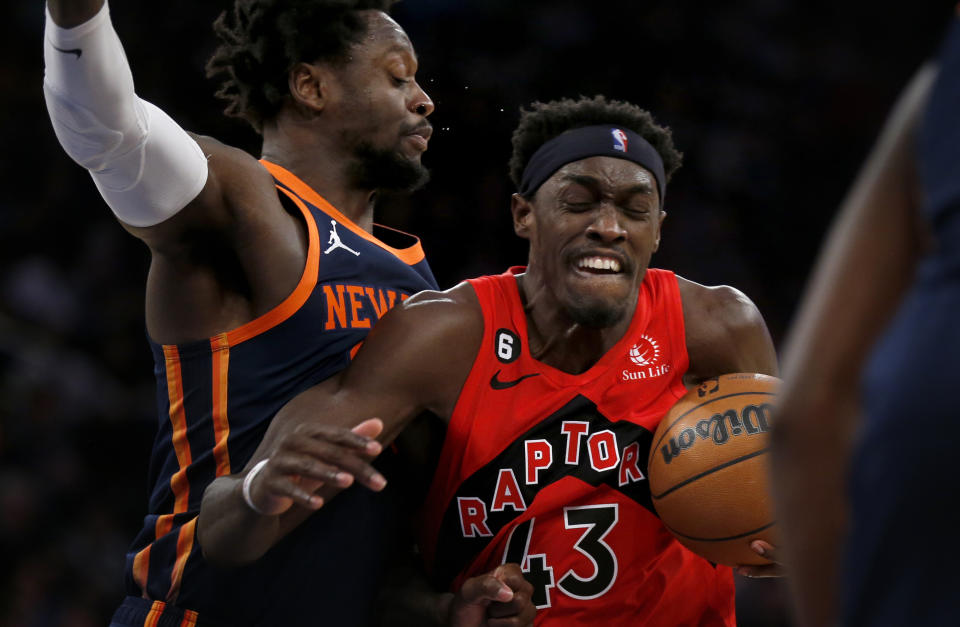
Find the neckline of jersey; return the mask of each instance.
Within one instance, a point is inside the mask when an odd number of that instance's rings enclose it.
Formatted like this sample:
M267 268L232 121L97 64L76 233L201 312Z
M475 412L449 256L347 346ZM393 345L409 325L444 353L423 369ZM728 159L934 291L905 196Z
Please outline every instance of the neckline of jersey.
M415 243L407 248L400 249L389 246L371 233L361 227L337 209L301 179L291 172L280 165L261 159L260 163L268 170L273 177L297 195L320 209L342 224L353 233L389 252L408 265L412 266L424 260L425 255L419 238L411 234L399 231L415 239ZM374 223L374 226L397 231L397 229Z
M553 383L560 386L578 386L594 381L608 371L611 364L623 350L624 355L628 349L629 338L633 337L638 328L641 317L639 302L641 297L642 285L638 293L631 322L621 338L601 356L601 358L583 373L575 374L563 371L533 357L529 350L529 338L527 320L519 290L518 274L526 270L526 266L515 266L510 268L508 272L513 280L507 282L510 295L517 307L513 310L521 312L517 324L521 339L521 355L536 365L539 370Z

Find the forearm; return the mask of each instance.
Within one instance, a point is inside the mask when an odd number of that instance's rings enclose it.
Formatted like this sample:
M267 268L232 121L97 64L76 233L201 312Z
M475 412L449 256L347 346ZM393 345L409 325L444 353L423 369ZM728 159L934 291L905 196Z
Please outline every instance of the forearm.
M784 379L771 443L774 493L778 520L783 532L783 550L801 626L834 625L837 615L838 568L847 518L845 485L850 452L859 416L859 381L865 358L910 283L921 246L916 219L916 196L912 143L915 125L932 77L922 72L893 112L885 130L844 203L818 264L784 352Z
M207 181L208 168L205 155L195 141L159 108L137 97L131 72L123 48L110 20L109 6L104 2L51 3L44 31L44 95L53 128L66 153L76 162L90 171L101 194L120 220L134 227L154 226L176 214L200 193Z
M280 516L265 516L257 513L245 503L242 494L243 475L230 475L217 478L206 490L203 497L197 528L198 539L205 558L212 563L220 566L233 567L253 562L262 556L281 536Z
M229 568L254 562L325 503L354 482L364 484L353 489L383 489L386 480L368 462L383 450L373 438L383 426L377 421L366 420L352 430L295 422L295 418L313 415L297 413L297 408L310 413L313 395L322 400L326 394L316 387L297 397L278 413L243 473L217 478L205 491L201 504L197 534L205 557L213 563Z

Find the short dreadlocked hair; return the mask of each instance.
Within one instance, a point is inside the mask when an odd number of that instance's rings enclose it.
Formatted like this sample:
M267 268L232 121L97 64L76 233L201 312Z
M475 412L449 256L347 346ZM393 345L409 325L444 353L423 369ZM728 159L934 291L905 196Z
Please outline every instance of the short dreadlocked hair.
M223 11L213 24L213 28L221 43L207 63L207 77L226 75L216 95L228 101L225 111L227 115L246 119L258 132L262 131L263 122L278 114L284 98L289 94L288 73L296 63L323 61L339 64L347 62L350 46L359 42L365 33L365 23L358 11L369 10L388 11L397 0L235 0L233 11Z
M624 101L608 100L602 94L589 98L583 96L575 100L567 98L546 103L534 101L528 109L521 108L520 121L512 136L512 153L509 163L510 177L519 190L523 172L532 156L544 143L568 130L588 126L608 124L627 128L637 133L653 146L663 161L667 182L682 163L682 154L674 146L670 129L656 124L649 112L633 104Z

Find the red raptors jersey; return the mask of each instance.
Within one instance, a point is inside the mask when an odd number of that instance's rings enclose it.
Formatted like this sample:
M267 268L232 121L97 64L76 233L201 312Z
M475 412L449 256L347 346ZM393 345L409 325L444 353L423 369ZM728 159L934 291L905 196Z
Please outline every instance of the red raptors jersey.
M621 340L586 372L576 375L563 372L530 357L526 322L513 269L503 275L470 280L483 311L485 327L481 348L452 414L437 473L426 502L422 549L436 580L456 590L466 578L492 570L502 562L518 562L534 588L538 625L734 625L734 587L730 568L714 566L676 543L653 511L646 475L646 462L653 434L660 419L686 391L681 379L688 366L681 299L675 274L661 270L647 270L630 327Z

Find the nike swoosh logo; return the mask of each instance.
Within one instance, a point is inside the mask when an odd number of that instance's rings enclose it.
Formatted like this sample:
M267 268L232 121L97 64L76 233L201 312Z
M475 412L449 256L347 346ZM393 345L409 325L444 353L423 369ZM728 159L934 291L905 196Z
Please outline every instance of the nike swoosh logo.
M56 50L62 53L67 54L75 54L78 60L82 54L82 50L78 48L79 49L62 49L58 47L53 46Z
M524 375L516 379L508 381L503 381L498 378L501 371L499 370L491 377L490 384L491 388L498 390L506 389L515 386L524 380L533 377L537 376L541 373L535 373Z

